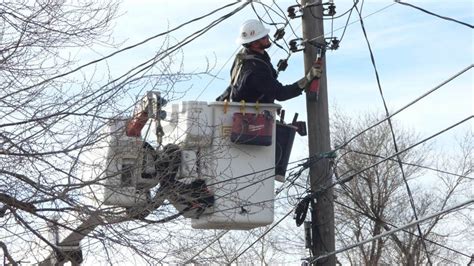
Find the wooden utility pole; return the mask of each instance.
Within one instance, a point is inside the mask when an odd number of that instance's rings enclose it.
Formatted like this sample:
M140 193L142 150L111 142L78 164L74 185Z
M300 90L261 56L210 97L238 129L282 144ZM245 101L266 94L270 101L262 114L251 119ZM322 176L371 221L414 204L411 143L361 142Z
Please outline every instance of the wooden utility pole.
M320 82L319 95L318 100L313 100L306 96L309 151L309 156L313 157L331 150L330 145L329 119L328 108L328 100L325 57L323 57L322 64L323 73ZM327 189L320 193L317 193L311 204L312 257L316 257L335 250L335 235L333 189ZM312 40L325 46L324 30L323 25L323 11L322 0L302 0L302 6L309 4L318 4L314 6L305 8L303 12L302 22L303 40ZM332 183L332 175L329 163L329 159L321 159L311 166L309 171L311 186L311 191L315 192ZM304 53L304 59L305 73L310 69L317 57L317 47L306 42ZM315 262L316 265L335 265L336 261L335 256Z

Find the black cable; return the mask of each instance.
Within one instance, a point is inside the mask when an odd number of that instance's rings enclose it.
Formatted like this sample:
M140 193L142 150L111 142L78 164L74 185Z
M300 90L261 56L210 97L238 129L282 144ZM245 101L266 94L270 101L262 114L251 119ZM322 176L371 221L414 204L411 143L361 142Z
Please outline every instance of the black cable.
M202 16L195 18L184 23L168 31L161 33L155 35L144 40L134 44L121 49L98 59L91 61L80 66L67 72L63 73L47 79L40 82L18 90L16 93L33 88L34 87L41 85L51 80L66 76L75 72L83 68L99 62L109 58L117 54L136 47L141 45L151 40L164 35L168 34L185 26L192 23L200 20L219 11L239 3L242 1L236 1L234 2L218 8ZM8 95L11 96L13 95Z
M283 17L277 13L272 7L260 2L257 2L261 5L262 5L265 10L266 13L271 21L272 22L268 22L263 19L264 18L260 16L255 8L254 3L255 2L251 2L251 6L255 14L261 22L268 25L277 27L277 25L283 24L287 24L282 22L277 23L273 20L267 9L267 8L271 10L276 14L281 17ZM274 3L271 5L275 4L277 3Z
M259 15L254 6L253 1L251 5L255 14L261 22L266 24L269 25L275 26L275 27L278 31L278 27L277 25L281 24L285 25L283 26L283 30L289 23L289 22L287 19L285 23L275 23L275 22L271 16L267 9L267 7L271 10L278 15L278 13L270 7L262 3L260 3L263 7L264 8L266 13L271 21L271 23L267 22ZM276 45L279 48L283 50L289 55L290 55L288 42L287 44L285 40L285 44L287 47L287 49L278 44L276 38L275 39L271 37L272 43Z
M313 263L327 257L335 255L348 250L365 244L372 241L385 237L387 237L409 227L413 227L416 224L418 224L451 212L458 211L463 208L467 208L467 206L474 203L474 198L460 204L444 210L424 217L418 220L416 220L407 224L385 232L374 236L368 239L360 241L356 243L346 246L334 251L326 253L315 258L306 258L306 260L310 260L311 263Z
M344 27L343 31L339 39L339 43L341 43L345 34L347 27L348 27L351 16L354 9L354 7L349 10L350 12L347 18L346 23Z
M337 19L342 17L348 13L350 12L351 14L355 6L359 1L360 0L356 0L354 3L354 5L346 11L341 14L341 15L333 17L335 18L333 19Z
M294 36L298 36L298 35L293 28L291 24L289 19L287 19L287 18L284 11L276 2L277 1L273 1L273 2L277 7L283 15L283 16L286 21L285 25L286 23L290 28ZM286 43L286 40L285 41Z
M417 146L442 134L456 127L473 118L472 114L471 116L468 117L442 130L411 145L402 150L397 153L391 155L382 160L371 165L355 173L343 178L338 179L337 181L333 183L329 186L324 188L322 188L317 192L322 191L323 191L330 188L335 186L336 185L345 183L349 181L356 176L365 171L376 166L401 154L416 147Z
M380 95L383 102L384 107L386 115L386 117L390 117L390 115L383 93L380 80L377 69L374 56L371 47L364 24L362 17L361 10L360 12L356 5L355 8L359 15L361 27L363 31L364 35L370 54L371 61L374 69L377 83ZM406 187L407 193L409 197L410 203L415 219L418 220L418 217L412 193L405 174L403 166L401 162L401 158L397 155L396 157L398 162L402 177ZM388 125L389 125L394 147L396 154L399 151L394 131L391 119L387 118ZM422 239L423 246L426 254L427 254L428 264L432 265L431 259L428 254L428 250L424 241L423 242L424 237L419 224L416 224L418 232Z
M34 121L46 119L50 119L52 117L60 117L57 119L62 119L68 116L76 114L80 109L87 107L85 106L91 102L113 91L117 91L124 86L125 83L133 77L151 68L158 62L202 35L221 22L242 10L249 2L248 2L229 13L215 20L210 24L202 29L188 36L177 44L158 54L152 58L136 66L119 77L112 80L103 85L98 89L90 94L82 97L76 102L53 114L30 120L25 120L15 124L25 124ZM73 72L66 72L55 77L57 78L70 74ZM96 61L93 61L81 66L74 71L91 64ZM35 86L33 85L17 91L26 90ZM70 111L70 106L76 106L75 110ZM47 81L43 81L35 85L41 85ZM114 85L108 89L104 90L108 85ZM81 106L78 101L86 101ZM8 126L10 124L2 124L0 127ZM119 81L124 78L126 78L122 81ZM109 56L115 55L113 53ZM119 85L115 84L119 82Z
M384 7L369 14L364 17L364 18L368 18L368 17L376 14L394 5L395 5L395 2ZM325 37L323 36L318 36L312 39L306 41L309 42L317 40L318 38ZM349 26L359 21L354 21L349 23L348 22L348 27ZM337 29L334 31L338 31L346 27L341 27ZM348 11L350 11L349 9Z
M393 117L402 111L426 97L433 92L439 89L451 81L463 74L469 70L474 67L473 63L456 74L440 84L434 88L428 91L417 98L391 114L390 116L383 119L368 127L355 135L345 142L341 144L338 144L338 148L334 150L338 150L342 148L347 145L355 139L363 134L369 130L379 125L384 122L389 118Z
M379 218L373 217L368 214L356 209L336 200L334 200L335 203L340 205L351 210L367 217L372 220L381 222L385 224L389 225L395 228L397 228L398 227L389 222L382 220ZM425 238L425 240L431 243L451 251L464 256L470 258L471 256L462 252L446 246L435 241ZM419 236L414 233L407 230L401 230L404 232L412 235L416 237L420 238Z
M311 201L313 197L310 196L312 195L306 195L297 205L295 211L295 217L296 225L299 226L305 221L308 209L309 209L309 204Z
M395 2L403 5L411 7L426 13L442 19L458 23L462 25L466 26L470 28L474 28L474 25L469 24L465 22L460 21L449 17L442 16L426 10L422 8L415 6L415 5L400 1L401 0L395 0Z
M437 172L450 175L455 176L462 178L466 178L473 179L467 176L454 173L443 170L430 167L412 163L402 162L403 164L407 165L421 168ZM374 157L382 159L385 159L385 157L376 154L360 151L359 151L349 148L342 148L345 150L363 155L371 156ZM397 160L389 159L392 161L396 161Z

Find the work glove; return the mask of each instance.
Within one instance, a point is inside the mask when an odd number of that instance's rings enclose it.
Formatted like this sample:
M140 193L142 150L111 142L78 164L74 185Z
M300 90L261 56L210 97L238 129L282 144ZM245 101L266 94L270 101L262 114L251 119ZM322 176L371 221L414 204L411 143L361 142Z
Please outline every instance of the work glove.
M299 87L303 90L308 88L311 83L314 79L318 79L320 78L322 74L322 70L320 66L318 65L314 66L313 66L304 77L297 82Z

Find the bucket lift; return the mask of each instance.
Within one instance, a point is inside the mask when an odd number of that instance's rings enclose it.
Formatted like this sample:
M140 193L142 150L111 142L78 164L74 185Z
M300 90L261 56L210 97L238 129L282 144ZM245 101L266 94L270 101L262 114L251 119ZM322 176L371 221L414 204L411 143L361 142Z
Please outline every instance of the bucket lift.
M167 200L185 217L192 219L192 227L200 229L250 229L271 224L273 220L275 180L283 181L294 135L298 127L284 124L283 120L284 114L280 114L281 121L275 121L276 113L282 106L275 104L263 104L224 102L185 101L168 105L159 92L149 91L137 105L132 119L120 118L109 121L105 131L105 138L98 143L99 149L89 155L91 166L87 173L101 188L92 189L95 200L98 204L125 208L131 218L143 218ZM156 136L155 147L141 137L141 132L145 125L150 122ZM277 134L286 136L284 141L275 139Z
M83 178L93 181L85 195L90 195L89 199L100 209L102 205L122 208L126 210L127 216L118 219L143 219L166 200L172 204L183 217L191 218L192 227L198 229L229 229L246 230L271 224L274 216L274 188L275 176L284 177L289 154L281 154L281 146L286 144L276 141L277 123L275 116L281 106L276 104L250 104L222 102L185 101L165 106L167 102L161 98L159 92L152 91L147 93L138 104L132 118L118 118L110 120L104 131L104 136L83 158L89 165L83 172ZM94 215L63 241L59 242L58 246L78 246L81 239L96 227L103 223L103 218ZM246 133L246 140L252 139L252 133L260 130L262 125L253 123L248 117L259 117L264 114L264 120L266 136L264 145L251 145L239 142L240 137L235 135L237 128ZM155 130L156 140L155 147L141 137L141 131L149 121ZM283 156L284 165L279 164L275 159ZM236 120L242 122L236 128ZM291 131L295 131L297 127L290 127Z
M183 216L192 219L191 227L201 229L250 229L271 224L273 220L276 144L276 112L282 106L275 104L261 104L222 102L186 101L165 106L166 102L160 96L159 92L148 92L138 104L131 119L116 119L109 122L106 129L106 136L100 145L102 147L93 157L93 165L97 167L91 176L91 180L100 180L100 194L94 189L97 202L104 205L122 207L134 218L142 218L159 206L165 200L169 201ZM141 137L141 131L150 120L156 134L157 144L155 148ZM265 144L260 145L251 139L255 131L262 131L265 126ZM240 130L245 130L246 141L252 141L253 146L239 140ZM256 124L248 117L256 117L255 121L263 120L262 124ZM151 191L153 187L157 188L154 196ZM278 175L282 173L281 167L277 168ZM236 120L239 125L236 138Z
M185 217L192 219L192 227L202 229L249 229L270 224L273 222L275 167L275 139L276 131L275 122L276 110L281 106L274 104L248 104L220 102L186 101L162 108L165 102L161 99L158 92L148 92L136 109L132 118L111 120L107 126L105 139L100 144L103 148L93 157L98 167L94 172L99 176L91 176L95 180L100 180L101 189L96 198L100 204L125 208L134 218L144 218L151 210L147 206L159 207L163 200L167 200ZM236 113L244 113L248 115L265 113L269 129L269 142L266 146L241 144L230 142ZM153 123L159 145L155 148L141 138L141 130L150 119ZM159 198L150 194L153 187L158 187Z

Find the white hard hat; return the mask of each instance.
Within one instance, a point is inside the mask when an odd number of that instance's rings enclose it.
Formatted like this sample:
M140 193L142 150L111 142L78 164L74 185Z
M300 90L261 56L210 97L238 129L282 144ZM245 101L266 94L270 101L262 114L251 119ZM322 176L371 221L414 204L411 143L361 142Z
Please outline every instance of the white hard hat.
M252 19L244 22L241 26L238 39L236 40L238 44L246 44L259 39L267 35L270 31L269 29L265 28L261 22L258 20Z

